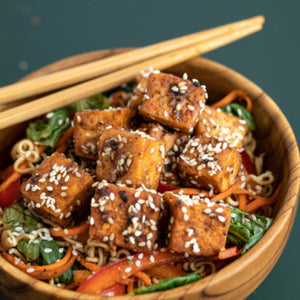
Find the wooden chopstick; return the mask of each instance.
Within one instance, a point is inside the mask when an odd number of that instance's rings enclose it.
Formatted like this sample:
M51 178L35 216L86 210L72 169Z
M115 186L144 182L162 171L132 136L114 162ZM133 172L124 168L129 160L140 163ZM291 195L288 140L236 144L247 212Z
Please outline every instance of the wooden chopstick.
M134 79L139 75L141 70L145 70L151 68L155 68L163 69L182 62L199 55L230 43L258 31L262 28L262 24L256 24L228 33L222 34L194 45L166 54L148 60L108 74L103 76L71 87L30 102L0 113L0 129L28 120L50 111L70 104L77 101L101 92L111 89Z
M0 103L5 103L40 94L79 83L133 64L154 57L173 51L177 50L219 35L242 29L242 28L256 24L263 24L264 20L264 16L255 17L232 23L178 38L137 49L93 62L39 77L20 82L0 88Z

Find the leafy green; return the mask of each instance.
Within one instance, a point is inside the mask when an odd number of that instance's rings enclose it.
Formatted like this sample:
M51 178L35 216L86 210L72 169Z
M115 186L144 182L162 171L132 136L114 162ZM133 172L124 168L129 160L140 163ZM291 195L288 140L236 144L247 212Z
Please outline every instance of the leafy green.
M147 287L144 286L134 290L133 291L130 295L142 294L165 290L188 284L196 281L201 279L201 274L191 273L185 275L181 277L176 277L169 279L161 280L158 284L154 284Z
M104 95L100 93L100 94L95 95L77 102L69 106L73 108L74 112L84 111L85 110L92 109L96 109L101 110L105 109L109 107L109 102L108 98Z
M53 239L52 241L42 240L40 244L40 252L43 260L43 264L47 265L55 263L58 259L62 259L64 254L59 251L59 247L55 241ZM68 284L72 282L73 280L73 275L72 268L69 268L65 273L60 276L55 278L55 282L60 282Z
M41 240L40 239L36 239L34 240L35 242L34 243L28 239L23 239L19 241L17 245L17 249L25 256L27 261L32 262L37 260L40 254L40 244Z
M227 242L231 243L239 248L243 248L242 254L246 253L251 247L257 243L272 224L272 219L262 216L254 215L233 207L230 207L231 211L231 222L227 238Z
M3 221L4 225L8 230L12 230L16 227L22 227L25 233L29 233L33 230L34 230L38 229L41 224L38 219L34 216L33 216L29 210L25 209L19 204L15 204L5 208L3 214Z
M71 121L69 119L69 111L67 107L66 107L55 110L50 118L36 121L30 123L26 131L26 134L29 139L39 142L42 145L48 146L53 148L64 131L71 125Z
M133 81L123 84L120 86L116 88L112 89L104 94L108 96L109 96L114 93L121 90L122 91L124 91L128 93L133 93L134 86L135 86L137 82L134 79Z
M253 115L244 107L236 103L231 103L222 107L221 108L225 113L236 116L246 121L248 126L248 131L252 131L255 130L256 124L255 126L255 121Z
M22 226L24 221L24 215L23 210L21 206L17 204L15 204L8 207L4 208L3 217L3 221L4 227L8 229L8 230L12 230L16 227L18 226Z

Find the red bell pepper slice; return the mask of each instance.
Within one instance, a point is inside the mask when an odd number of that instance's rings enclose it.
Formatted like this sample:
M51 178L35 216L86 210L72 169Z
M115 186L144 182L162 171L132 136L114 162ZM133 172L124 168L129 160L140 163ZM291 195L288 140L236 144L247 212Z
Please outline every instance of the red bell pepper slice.
M230 248L220 250L218 254L218 259L222 260L234 257L240 255L240 254L242 251L242 249L239 249L235 246Z
M105 296L111 296L124 295L126 292L125 285L120 283L117 283L112 286L102 291L100 295Z
M252 174L257 175L256 169L249 156L245 150L241 152L242 161L244 166L245 167L247 172L249 173L247 174Z
M128 277L132 276L135 272L147 269L158 265L162 265L170 263L179 261L184 259L184 255L177 253L172 253L168 251L157 251L152 254L150 253L145 253L135 254L129 262L128 258L102 268L96 273L82 284L76 291L82 293L99 295L101 292Z
M0 207L3 208L10 206L16 203L21 199L20 186L20 179L18 179L10 184L8 187L1 192L0 193ZM13 173L13 169L12 168L8 176L12 173Z
M158 185L157 192L162 193L163 193L174 190L178 189L179 187L172 184L163 184L161 183Z

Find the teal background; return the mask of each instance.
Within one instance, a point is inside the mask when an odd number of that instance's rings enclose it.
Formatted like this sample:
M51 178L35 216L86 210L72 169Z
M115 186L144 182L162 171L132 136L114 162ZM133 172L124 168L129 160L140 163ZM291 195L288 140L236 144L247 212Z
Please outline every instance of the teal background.
M299 0L263 1L256 0L250 1L241 0L211 1L171 1L155 0L149 1L82 0L0 0L0 86L12 83L29 73L45 65L69 56L90 51L109 48L142 46L257 15L262 14L267 18L263 31L203 56L221 63L241 73L253 81L272 97L285 114L293 129L298 141L300 137L299 105L299 53L300 5ZM298 214L285 250L275 267L270 274L254 293L248 297L249 300L266 299L276 300L287 299L300 299L300 262L299 258L300 250L300 219Z

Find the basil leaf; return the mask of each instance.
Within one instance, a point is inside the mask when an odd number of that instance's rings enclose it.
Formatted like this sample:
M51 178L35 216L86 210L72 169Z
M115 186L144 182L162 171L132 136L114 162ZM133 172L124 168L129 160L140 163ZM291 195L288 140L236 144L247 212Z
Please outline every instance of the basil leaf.
M227 114L236 116L246 121L248 126L248 130L249 132L255 130L256 125L255 122L253 115L244 107L236 103L231 103L227 105L226 105L220 108Z
M147 287L144 286L134 290L133 291L130 295L142 294L165 290L188 284L196 281L202 278L200 274L192 273L185 275L181 277L176 277L169 279L161 280L158 284L154 284Z
M71 125L71 121L69 119L69 111L67 107L63 107L54 111L52 116L48 119L43 120L39 120L35 122L31 122L27 128L26 132L26 136L30 139L38 142L42 145L48 146L53 148L64 131Z
M231 211L231 222L227 238L227 242L232 244L240 248L244 248L241 254L245 253L260 240L266 231L268 230L272 223L272 219L262 216L251 214L234 207L230 207Z
M3 221L4 227L8 229L8 230L12 230L13 228L18 226L22 226L24 219L24 215L23 210L21 206L17 204L15 204L8 207L4 208L3 217Z
M74 104L70 105L70 107L72 107L75 113L76 112L92 109L96 109L101 110L105 109L109 107L109 101L107 97L103 94L100 93L100 94L95 95L77 102Z
M17 247L18 251L23 254L26 258L26 260L30 262L35 261L37 260L40 254L40 244L41 240L40 239L36 239L35 238L34 243L28 239L23 239L18 242Z
M59 252L59 247L55 241L54 240L50 241L42 240L40 244L40 252L43 260L43 264L47 265L55 263L58 259L62 259L64 254ZM73 280L73 273L72 268L69 268L65 273L60 276L55 278L55 282L60 282L68 284L72 282Z

